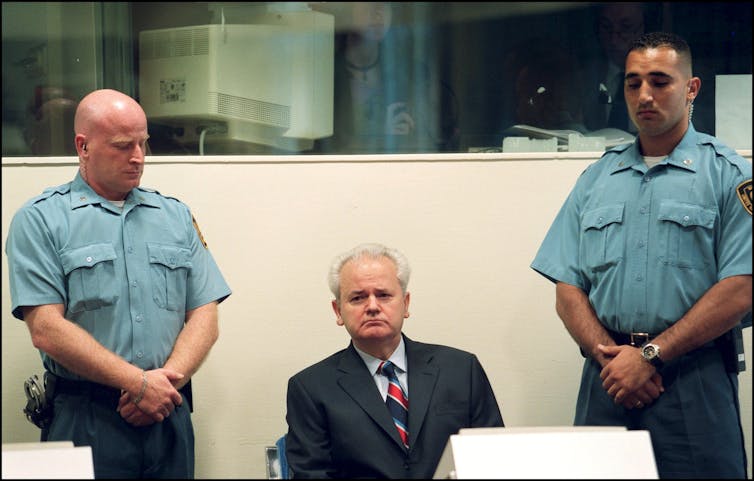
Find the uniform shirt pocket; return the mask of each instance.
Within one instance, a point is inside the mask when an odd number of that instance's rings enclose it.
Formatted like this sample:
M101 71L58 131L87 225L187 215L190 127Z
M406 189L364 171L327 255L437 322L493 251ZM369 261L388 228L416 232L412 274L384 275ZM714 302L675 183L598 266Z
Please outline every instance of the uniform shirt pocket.
M150 267L150 278L152 282L153 299L157 306L163 309L179 312L185 310L188 275L192 266L190 258L191 254L190 249L178 246L153 243L147 243L148 256Z
M603 271L618 263L622 256L623 243L621 230L624 214L624 203L614 203L587 211L583 215L581 220L582 238L580 248L580 254L586 267L592 272Z
M97 243L62 251L60 255L67 283L68 303L67 310L73 313L95 310L107 306L113 305L118 299L117 286L121 285L116 280L114 263L117 256L111 243Z
M660 202L658 217L660 224L660 250L662 264L682 268L704 268L714 261L714 227L717 216L715 210L698 205L667 199Z

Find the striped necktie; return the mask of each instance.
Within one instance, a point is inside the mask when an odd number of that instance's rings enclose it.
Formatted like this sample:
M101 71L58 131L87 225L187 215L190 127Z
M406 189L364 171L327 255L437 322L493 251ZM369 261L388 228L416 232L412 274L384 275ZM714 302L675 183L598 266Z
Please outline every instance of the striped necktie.
M405 447L408 449L408 426L407 422L408 414L408 396L402 388L396 374L394 365L389 361L383 361L378 368L379 373L386 376L389 380L388 391L386 399L386 404Z

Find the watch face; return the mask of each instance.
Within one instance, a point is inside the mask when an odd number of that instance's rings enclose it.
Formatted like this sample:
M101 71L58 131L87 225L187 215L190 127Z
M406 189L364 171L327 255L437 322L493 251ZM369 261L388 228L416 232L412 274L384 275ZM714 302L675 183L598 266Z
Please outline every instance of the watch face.
M657 345L653 344L647 344L642 347L641 353L643 357L658 370L662 368L664 364L662 360L659 356L660 349Z

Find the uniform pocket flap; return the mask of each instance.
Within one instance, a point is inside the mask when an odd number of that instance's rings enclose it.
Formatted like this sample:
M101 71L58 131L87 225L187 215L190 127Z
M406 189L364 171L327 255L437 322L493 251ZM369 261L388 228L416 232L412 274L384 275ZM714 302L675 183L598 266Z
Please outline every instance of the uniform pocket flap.
M191 268L190 254L190 250L187 248L176 246L152 243L147 243L149 262L155 264L160 264L170 269L183 268Z
M67 275L75 269L85 267L89 268L103 261L110 261L116 259L116 254L112 244L106 243L97 243L71 249L61 252L61 260L65 274Z
M586 212L582 218L582 230L595 229L600 229L612 223L622 223L624 210L624 203L616 203L597 208Z
M698 205L686 203L668 199L663 201L660 205L658 219L664 221L670 221L684 227L691 226L699 226L710 229L714 226L716 215L715 211Z

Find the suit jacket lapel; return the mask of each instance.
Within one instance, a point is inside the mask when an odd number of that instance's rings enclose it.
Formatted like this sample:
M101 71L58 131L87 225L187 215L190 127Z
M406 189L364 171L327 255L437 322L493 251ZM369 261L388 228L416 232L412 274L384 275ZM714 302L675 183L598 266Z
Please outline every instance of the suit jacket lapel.
M389 412L372 377L352 343L344 352L338 364L339 376L337 383L374 421L391 438L403 448L403 444Z
M409 446L413 446L418 438L427 415L429 406L438 377L438 367L432 364L433 355L425 349L422 344L412 341L404 335L408 365L409 391L409 413L408 417L409 431Z

